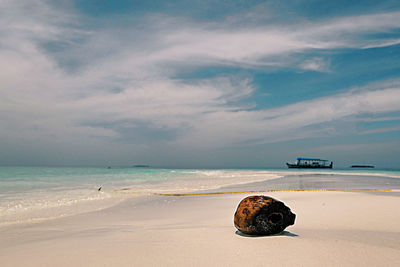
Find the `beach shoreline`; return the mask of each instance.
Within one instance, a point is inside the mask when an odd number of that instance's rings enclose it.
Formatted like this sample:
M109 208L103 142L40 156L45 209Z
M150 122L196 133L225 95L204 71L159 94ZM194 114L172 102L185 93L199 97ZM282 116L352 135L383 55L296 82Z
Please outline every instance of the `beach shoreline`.
M104 209L37 223L16 225L0 228L0 260L3 266L207 266L322 266L395 266L400 259L400 215L396 212L400 203L400 195L396 192L385 192L378 194L362 192L340 192L307 191L303 192L276 192L260 193L283 201L297 215L295 224L279 235L259 237L249 237L240 234L233 225L233 215L240 200L249 195L248 193L194 196L163 196L149 195L137 197L129 197L116 205ZM240 191L246 188L261 187L259 183L226 187L220 190ZM272 182L264 181L264 186L270 187Z

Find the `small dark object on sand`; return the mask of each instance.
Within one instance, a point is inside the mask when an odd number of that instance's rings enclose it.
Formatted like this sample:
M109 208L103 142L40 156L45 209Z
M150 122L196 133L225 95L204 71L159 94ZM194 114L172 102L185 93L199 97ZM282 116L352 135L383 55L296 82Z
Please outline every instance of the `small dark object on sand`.
M98 191L101 191L102 187L100 187L99 186Z
M240 202L234 216L234 221L235 227L243 233L251 235L271 235L280 233L288 226L294 224L296 215L291 212L290 208L286 206L283 202L279 201L267 196L249 196Z

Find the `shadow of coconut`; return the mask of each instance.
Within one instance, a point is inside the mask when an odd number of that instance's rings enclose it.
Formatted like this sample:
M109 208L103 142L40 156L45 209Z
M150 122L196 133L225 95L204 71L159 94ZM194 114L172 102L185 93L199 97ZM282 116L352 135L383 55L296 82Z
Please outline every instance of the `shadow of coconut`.
M240 236L254 238L268 237L277 236L285 236L292 237L296 237L299 235L290 232L288 231L283 231L277 234L267 235L252 235L246 234L240 231L241 230L236 230L235 234Z

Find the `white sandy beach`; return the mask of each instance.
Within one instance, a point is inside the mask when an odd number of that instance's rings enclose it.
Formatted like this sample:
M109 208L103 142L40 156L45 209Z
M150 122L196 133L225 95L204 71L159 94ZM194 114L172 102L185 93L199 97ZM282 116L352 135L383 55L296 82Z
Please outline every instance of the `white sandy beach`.
M400 259L400 214L398 210L400 199L399 193L384 193L380 194L345 192L280 192L265 194L283 201L297 216L295 225L289 227L281 235L260 237L248 237L239 234L233 225L233 215L240 200L250 194L174 197L153 196L129 199L113 207L99 211L28 225L17 225L1 228L0 257L1 266L397 266Z

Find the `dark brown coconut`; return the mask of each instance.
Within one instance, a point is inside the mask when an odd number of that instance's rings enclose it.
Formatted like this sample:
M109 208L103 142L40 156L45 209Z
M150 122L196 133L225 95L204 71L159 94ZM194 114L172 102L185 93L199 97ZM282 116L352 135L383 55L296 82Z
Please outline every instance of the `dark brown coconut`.
M267 196L249 196L240 202L234 216L234 223L236 228L245 234L254 235L270 235L280 233L288 226L294 224L296 215L291 212L290 208L286 206L283 202L279 201Z

